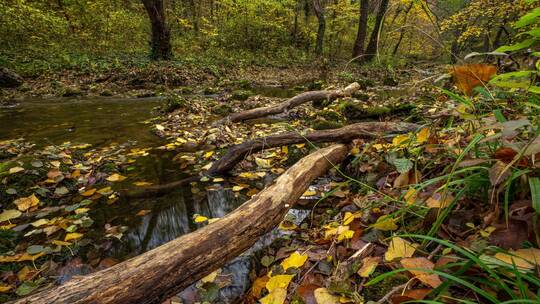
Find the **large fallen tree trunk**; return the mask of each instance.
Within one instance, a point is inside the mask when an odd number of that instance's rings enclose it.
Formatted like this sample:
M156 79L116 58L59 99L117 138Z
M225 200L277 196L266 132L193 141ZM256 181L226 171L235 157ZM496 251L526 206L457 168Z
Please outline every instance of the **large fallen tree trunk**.
M302 93L278 105L274 106L257 108L231 114L223 119L216 121L215 126L229 121L232 122L237 122L279 114L287 111L302 104L312 101L317 102L317 101L332 100L342 97L349 96L360 89L360 85L355 82L343 89L333 90L310 91Z
M420 125L409 123L385 122L362 122L353 124L337 129L321 130L308 133L303 135L297 132L292 132L264 137L252 140L233 146L228 149L227 153L212 165L205 174L209 176L222 175L230 170L250 153L256 152L266 149L307 142L316 143L326 143L333 142L348 143L355 139L364 138L375 138L390 134L396 134L410 132L418 129ZM193 176L175 182L159 185L151 186L122 194L125 197L146 197L164 194L178 188L193 182L200 180L201 176Z
M63 285L46 290L17 301L16 303L46 304L53 303L160 303L223 265L249 248L262 236L278 224L314 179L322 175L335 164L339 164L345 157L349 148L342 144L338 144L318 150L303 158L284 173L271 185L225 217L194 232L183 236L143 254L101 271L85 276L72 279Z

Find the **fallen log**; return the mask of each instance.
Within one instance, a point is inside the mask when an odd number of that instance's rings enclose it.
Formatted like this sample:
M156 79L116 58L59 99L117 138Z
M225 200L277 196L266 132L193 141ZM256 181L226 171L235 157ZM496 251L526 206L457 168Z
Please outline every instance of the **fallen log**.
M341 143L318 150L303 158L284 173L271 185L235 210L223 218L192 233L185 235L143 254L98 272L73 279L62 285L40 292L17 301L15 303L47 304L52 303L99 303L103 304L144 303L160 303L222 266L228 261L237 256L253 245L260 237L279 224L289 209L304 192L312 181L326 172L335 164L340 163L347 154L349 148Z
M228 116L215 122L214 125L219 125L228 122L238 122L279 114L287 111L302 104L312 101L317 102L317 101L332 100L343 97L352 95L352 94L360 89L360 85L355 82L343 89L332 90L310 91L302 93L278 105L274 106L257 108L231 114Z
M256 152L266 149L307 142L318 143L328 143L332 142L347 143L355 139L364 138L375 138L390 134L396 134L410 132L419 129L420 125L409 123L387 122L363 122L353 124L337 129L321 130L308 133L304 135L297 132L292 132L264 137L252 140L230 147L225 155L215 162L212 165L204 175L211 176L222 175L234 168L234 166L245 158L249 153ZM146 197L164 194L180 187L200 180L201 176L193 176L175 182L159 185L151 186L129 192L123 193L122 196L131 198L142 197Z

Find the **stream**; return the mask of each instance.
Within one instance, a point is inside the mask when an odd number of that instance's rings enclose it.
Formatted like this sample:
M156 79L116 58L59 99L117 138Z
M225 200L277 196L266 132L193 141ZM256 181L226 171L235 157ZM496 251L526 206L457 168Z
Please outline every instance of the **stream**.
M95 147L107 145L114 142L121 144L129 142L133 147L146 148L162 145L164 141L150 132L150 128L143 122L153 117L152 109L160 105L160 97L142 99L102 98L60 98L23 101L13 106L0 108L0 141L22 137L38 147L70 141L74 143L89 143ZM112 243L106 254L113 259L121 261L157 247L182 235L193 231L203 226L193 222L193 214L200 214L210 218L223 217L241 204L244 200L238 197L229 189L217 185L208 189L202 189L201 193L193 194L191 187L182 188L159 197L129 200L123 199L116 204L97 208L92 211L92 217L95 221L95 227L103 227L106 222L129 227L120 240ZM279 232L276 230L263 237L252 248L225 266L222 273L229 276L231 284L219 290L219 303L230 303L246 292L250 284L249 274L252 265L250 253L270 244ZM178 180L185 176L172 161L173 153L156 151L137 159L129 176L157 184ZM254 90L257 94L283 97L287 97L293 94L290 90L277 87ZM69 271L59 278L59 282L65 282L75 275L85 274L89 271L83 267ZM178 295L190 304L193 286ZM304 211L295 210L298 220L307 215ZM137 215L138 210L152 210L143 216ZM133 187L130 182L124 185Z

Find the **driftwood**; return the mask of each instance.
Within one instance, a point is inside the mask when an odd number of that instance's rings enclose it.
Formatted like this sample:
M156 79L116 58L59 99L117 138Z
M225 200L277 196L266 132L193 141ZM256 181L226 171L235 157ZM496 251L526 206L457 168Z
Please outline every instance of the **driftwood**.
M310 91L302 93L278 105L274 106L257 108L231 114L223 119L216 121L215 126L227 122L238 122L279 114L288 111L293 108L311 101L318 102L316 101L333 100L342 97L349 96L360 89L360 85L355 82L343 89L333 90Z
M223 265L249 248L262 236L278 224L284 217L288 210L304 192L312 181L326 172L334 164L339 164L345 157L349 148L342 144L338 144L318 150L303 158L284 173L270 186L256 195L237 209L223 218L192 233L185 235L143 254L98 272L73 279L63 285L46 290L19 300L15 303L47 304L52 303L116 303L160 303Z
M213 163L205 175L211 176L222 175L233 169L235 165L244 159L249 153L256 152L266 149L307 142L318 143L328 143L332 142L347 143L355 139L364 138L375 138L390 134L403 133L409 132L419 129L418 125L410 123L384 122L363 122L353 124L337 129L323 130L311 132L304 135L294 132L290 132L282 134L269 136L245 142L231 147L224 156L217 161ZM175 182L159 185L151 186L133 191L122 194L125 197L145 197L164 194L180 187L200 180L201 176L193 176Z

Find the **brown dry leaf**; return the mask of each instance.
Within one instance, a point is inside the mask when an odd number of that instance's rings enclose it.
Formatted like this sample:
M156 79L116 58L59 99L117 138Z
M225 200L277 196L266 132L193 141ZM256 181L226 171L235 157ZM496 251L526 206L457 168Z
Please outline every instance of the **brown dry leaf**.
M464 93L469 96L471 96L474 88L483 85L489 81L493 75L495 75L497 71L496 67L492 65L482 64L468 64L454 67L452 74L455 83L458 88Z
M136 215L137 216L143 216L151 212L151 210L150 210L142 209L144 210L140 210Z
M34 195L36 194L33 194L27 197L16 199L13 203L18 206L16 207L21 211L25 211L32 207L33 207L39 204L39 199Z
M435 274L425 271L415 269L420 269L433 270L434 265L431 261L426 258L421 257L419 258L405 258L400 261L403 267L408 269L415 277L423 283L436 289L442 282L437 274Z
M536 265L540 265L540 249L532 248L526 249L519 249L515 251L511 251L508 253L498 252L500 253L495 254L495 258L508 264L511 265L515 264L517 268L528 269L533 269Z
M489 171L489 178L492 185L492 186L496 186L500 184L506 180L510 175L510 170L505 170L506 166L506 164L505 163L501 161L497 161L492 167Z
M314 293L318 288L322 287L321 286L314 284L303 284L298 287L297 292L304 301L305 304L317 304L317 299L316 301Z
M449 206L454 199L453 195L447 194L442 194L437 192L432 195L426 202L427 206L431 208L445 208Z
M403 294L391 296L391 303L394 304L400 304L404 302L409 302L422 300L433 290L431 289L415 289L411 290L406 290Z
M496 151L495 152L493 156L497 159L505 163L510 163L514 158L517 154L517 153L514 149L506 147L501 147L503 148L500 148Z
M107 181L112 182L118 182L122 181L126 179L126 177L121 175L117 173L115 173L106 178Z
M394 180L393 187L396 188L400 188L409 185L409 172L406 172L402 173Z
M260 277L259 277L254 281L250 292L252 296L258 299L262 296L262 293L265 288L268 281L269 281L269 277L265 275L264 275Z
M81 195L85 197L89 197L95 194L97 190L98 189L93 188L93 189L86 190L85 192L81 193Z

